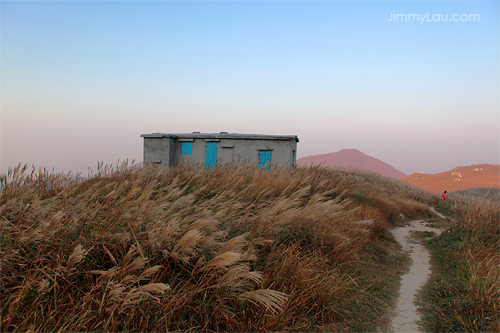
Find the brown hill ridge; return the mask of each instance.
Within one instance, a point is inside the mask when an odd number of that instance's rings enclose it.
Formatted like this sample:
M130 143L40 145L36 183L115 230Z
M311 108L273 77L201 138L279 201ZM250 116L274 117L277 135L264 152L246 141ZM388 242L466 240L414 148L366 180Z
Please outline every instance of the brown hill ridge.
M344 149L337 152L325 154L309 156L297 159L297 164L300 166L321 165L333 167L336 166L358 168L375 172L387 176L398 179L405 177L407 175L403 173L386 163L373 157L367 155L356 149Z
M401 179L403 181L438 194L443 192L445 190L448 192L477 188L500 188L500 165L480 164L478 165L464 166L458 167L446 172L435 174L416 173Z

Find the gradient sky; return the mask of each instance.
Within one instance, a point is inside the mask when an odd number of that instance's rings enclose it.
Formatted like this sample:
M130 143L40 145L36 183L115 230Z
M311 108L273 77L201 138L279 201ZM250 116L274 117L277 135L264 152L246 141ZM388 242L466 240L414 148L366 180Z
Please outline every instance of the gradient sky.
M142 134L156 132L228 132L270 134L295 134L299 136L298 157L354 148L383 161L408 174L415 172L438 173L460 166L483 163L500 164L500 30L498 1L420 2L407 1L237 2L177 2L171 1L135 2L101 1L33 2L1 1L1 173L21 162L62 172L81 172L86 175L89 167L95 170L98 162L111 163L126 159L142 161ZM425 21L389 21L394 14L427 14ZM479 14L480 21L451 21L453 14ZM448 21L436 21L434 14L442 14Z

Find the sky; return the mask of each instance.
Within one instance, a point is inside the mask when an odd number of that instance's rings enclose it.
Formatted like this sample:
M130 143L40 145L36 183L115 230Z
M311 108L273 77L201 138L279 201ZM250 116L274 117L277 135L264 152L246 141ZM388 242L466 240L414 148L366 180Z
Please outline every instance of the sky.
M298 158L353 148L387 163L406 174L417 172L437 173L472 164L500 164L500 30L498 1L201 1L0 1L1 173L21 163L62 172L80 172L85 175L99 163L112 164L125 160L142 162L142 135L146 133L221 132L297 135L300 140L297 151Z

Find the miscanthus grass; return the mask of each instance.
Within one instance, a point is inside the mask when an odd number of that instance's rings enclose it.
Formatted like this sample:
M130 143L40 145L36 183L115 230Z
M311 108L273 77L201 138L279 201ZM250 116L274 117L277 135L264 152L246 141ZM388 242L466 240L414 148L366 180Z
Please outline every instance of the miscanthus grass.
M1 331L170 331L174 330L235 331L373 330L380 325L388 304L377 295L370 277L360 267L370 259L370 252L387 237L387 229L400 216L426 213L435 196L406 184L373 174L347 169L308 168L260 170L254 166L224 165L209 171L189 164L169 169L151 166L131 167L125 163L115 166L99 165L98 174L88 178L74 177L19 166L0 176ZM371 313L369 317L357 315L357 311Z
M440 204L442 210L450 213L453 220L445 231L438 237L432 240L429 245L432 250L433 272L430 280L426 285L420 296L420 303L423 308L423 326L430 332L500 332L500 253L499 249L500 239L500 199L487 196L482 197L465 195L454 195L453 200L445 201Z

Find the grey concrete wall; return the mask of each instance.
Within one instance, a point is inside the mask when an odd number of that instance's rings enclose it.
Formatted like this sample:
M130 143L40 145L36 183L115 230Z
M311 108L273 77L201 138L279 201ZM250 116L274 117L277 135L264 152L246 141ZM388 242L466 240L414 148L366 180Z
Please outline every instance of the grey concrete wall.
M297 153L297 141L295 140L291 141L289 141L290 145L290 165L294 166L296 165Z
M218 163L222 163L234 161L242 163L246 160L251 163L258 163L259 153L260 150L266 150L271 151L271 163L281 166L295 165L297 145L296 140L271 140L227 139L222 138L217 141L210 139L207 140L217 142L217 157ZM192 141L192 154L182 154L182 144L179 139L167 138L144 138L144 162L158 162L165 163L168 150L175 157L171 157L168 166L181 162L188 162L194 164L206 165L206 140L197 138Z
M247 159L254 163L258 163L259 151L264 150L271 151L271 163L279 166L290 165L290 145L291 141L283 141L261 140L235 140L233 153L236 159L241 158L242 160Z
M168 167L174 165L175 161L175 143L173 138L144 138L143 163L157 163L164 164Z
M182 143L176 139L175 154L175 163L183 162L187 163L188 162L192 164L205 164L206 158L206 141L199 139L195 139L192 143L192 154L181 154L182 148Z

